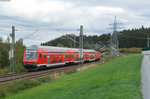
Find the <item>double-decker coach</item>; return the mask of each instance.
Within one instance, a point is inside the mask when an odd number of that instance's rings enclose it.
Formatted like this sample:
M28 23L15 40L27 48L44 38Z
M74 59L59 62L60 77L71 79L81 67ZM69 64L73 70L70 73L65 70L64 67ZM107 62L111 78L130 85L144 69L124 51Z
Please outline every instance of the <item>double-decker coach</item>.
M48 67L57 65L61 65L73 63L78 63L79 61L79 49L73 48L56 47L50 46L43 46L33 45L31 46L26 48L25 52L24 50L23 64L24 68L28 70L36 70L36 69ZM85 49L83 51L83 60L86 61L93 61L99 59L100 59L100 52L97 52L93 50L89 50Z

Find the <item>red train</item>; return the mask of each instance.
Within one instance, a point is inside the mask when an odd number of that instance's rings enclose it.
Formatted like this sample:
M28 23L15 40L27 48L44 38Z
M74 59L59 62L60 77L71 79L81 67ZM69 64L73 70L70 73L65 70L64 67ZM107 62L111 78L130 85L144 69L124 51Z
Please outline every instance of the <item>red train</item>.
M74 63L79 63L79 49L71 48L56 47L50 46L41 46L33 45L31 46L26 48L25 53L24 51L23 64L24 68L28 70L35 70L40 68L44 68L52 66L59 65ZM84 61L92 61L100 59L100 52L97 52L93 50L88 50L84 49L83 51Z

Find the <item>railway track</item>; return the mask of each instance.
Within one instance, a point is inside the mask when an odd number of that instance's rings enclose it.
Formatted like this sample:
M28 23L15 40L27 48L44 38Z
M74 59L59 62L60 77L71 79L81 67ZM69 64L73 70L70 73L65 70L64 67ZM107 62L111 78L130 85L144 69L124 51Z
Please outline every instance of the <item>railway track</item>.
M0 84L2 84L9 83L9 82L21 79L32 79L40 77L47 75L58 73L67 71L68 70L74 70L78 68L78 65L73 65L71 66L67 66L59 68L47 69L47 70L32 72L23 72L11 74L0 75ZM99 62L94 63L96 62L92 63L94 62L90 63L84 64L84 66L90 65L94 65L98 63Z

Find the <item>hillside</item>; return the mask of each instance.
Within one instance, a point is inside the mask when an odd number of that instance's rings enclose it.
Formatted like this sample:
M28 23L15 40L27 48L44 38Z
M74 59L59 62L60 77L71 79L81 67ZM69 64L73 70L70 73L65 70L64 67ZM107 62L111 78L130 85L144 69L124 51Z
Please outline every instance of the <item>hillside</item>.
M23 91L8 97L5 98L8 99L142 99L140 88L141 73L140 72L142 56L140 55L130 55L123 58L120 58L106 63L102 65L98 65L94 67L87 69L83 71L77 72L73 74L67 75L48 83L26 90Z
M66 37L68 36L73 39L74 39L78 42L79 42L79 36L77 36L73 34L67 34L67 36L65 35L62 36L53 40L49 41L46 42L41 44L42 45L54 46L65 47L72 47L70 48L75 47L78 48L79 46L79 45L77 42L74 47L74 44L75 43L68 38ZM82 46L86 49L91 49L95 48L95 44L96 44L100 41L107 45L109 44L110 34L103 34L99 36L95 35L91 36L92 35L88 36L84 35L83 38L84 46Z
M147 46L147 36L150 35L150 28L145 28L142 26L141 28L137 29L132 29L120 31L118 33L119 47L122 48L130 48L135 47L142 48L146 46ZM85 34L83 38L84 40L84 46L82 46L86 49L96 49L97 51L96 47L96 43L97 45L99 41L100 42L106 45L107 47L109 43L110 45L110 34L108 33L109 34L104 34L97 36L99 35L92 35L94 36L90 35L88 36ZM48 41L46 42L40 44L42 45L55 46L74 47L74 42L72 41L64 35L65 36L62 36L53 40ZM67 35L73 39L75 38L75 40L79 42L79 36L76 36L72 34ZM76 48L80 45L76 44L75 46Z

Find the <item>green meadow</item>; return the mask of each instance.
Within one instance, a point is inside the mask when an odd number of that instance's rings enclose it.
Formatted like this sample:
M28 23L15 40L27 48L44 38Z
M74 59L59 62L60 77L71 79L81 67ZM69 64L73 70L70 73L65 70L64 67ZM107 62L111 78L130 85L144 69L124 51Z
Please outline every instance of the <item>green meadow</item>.
M140 85L141 87L141 75L140 71L141 67L142 55L129 55L124 57L113 60L100 65L95 66L82 71L67 75L61 77L50 82L25 90L21 91L16 94L13 94L4 98L8 99L142 99L142 96L140 90L141 90Z

